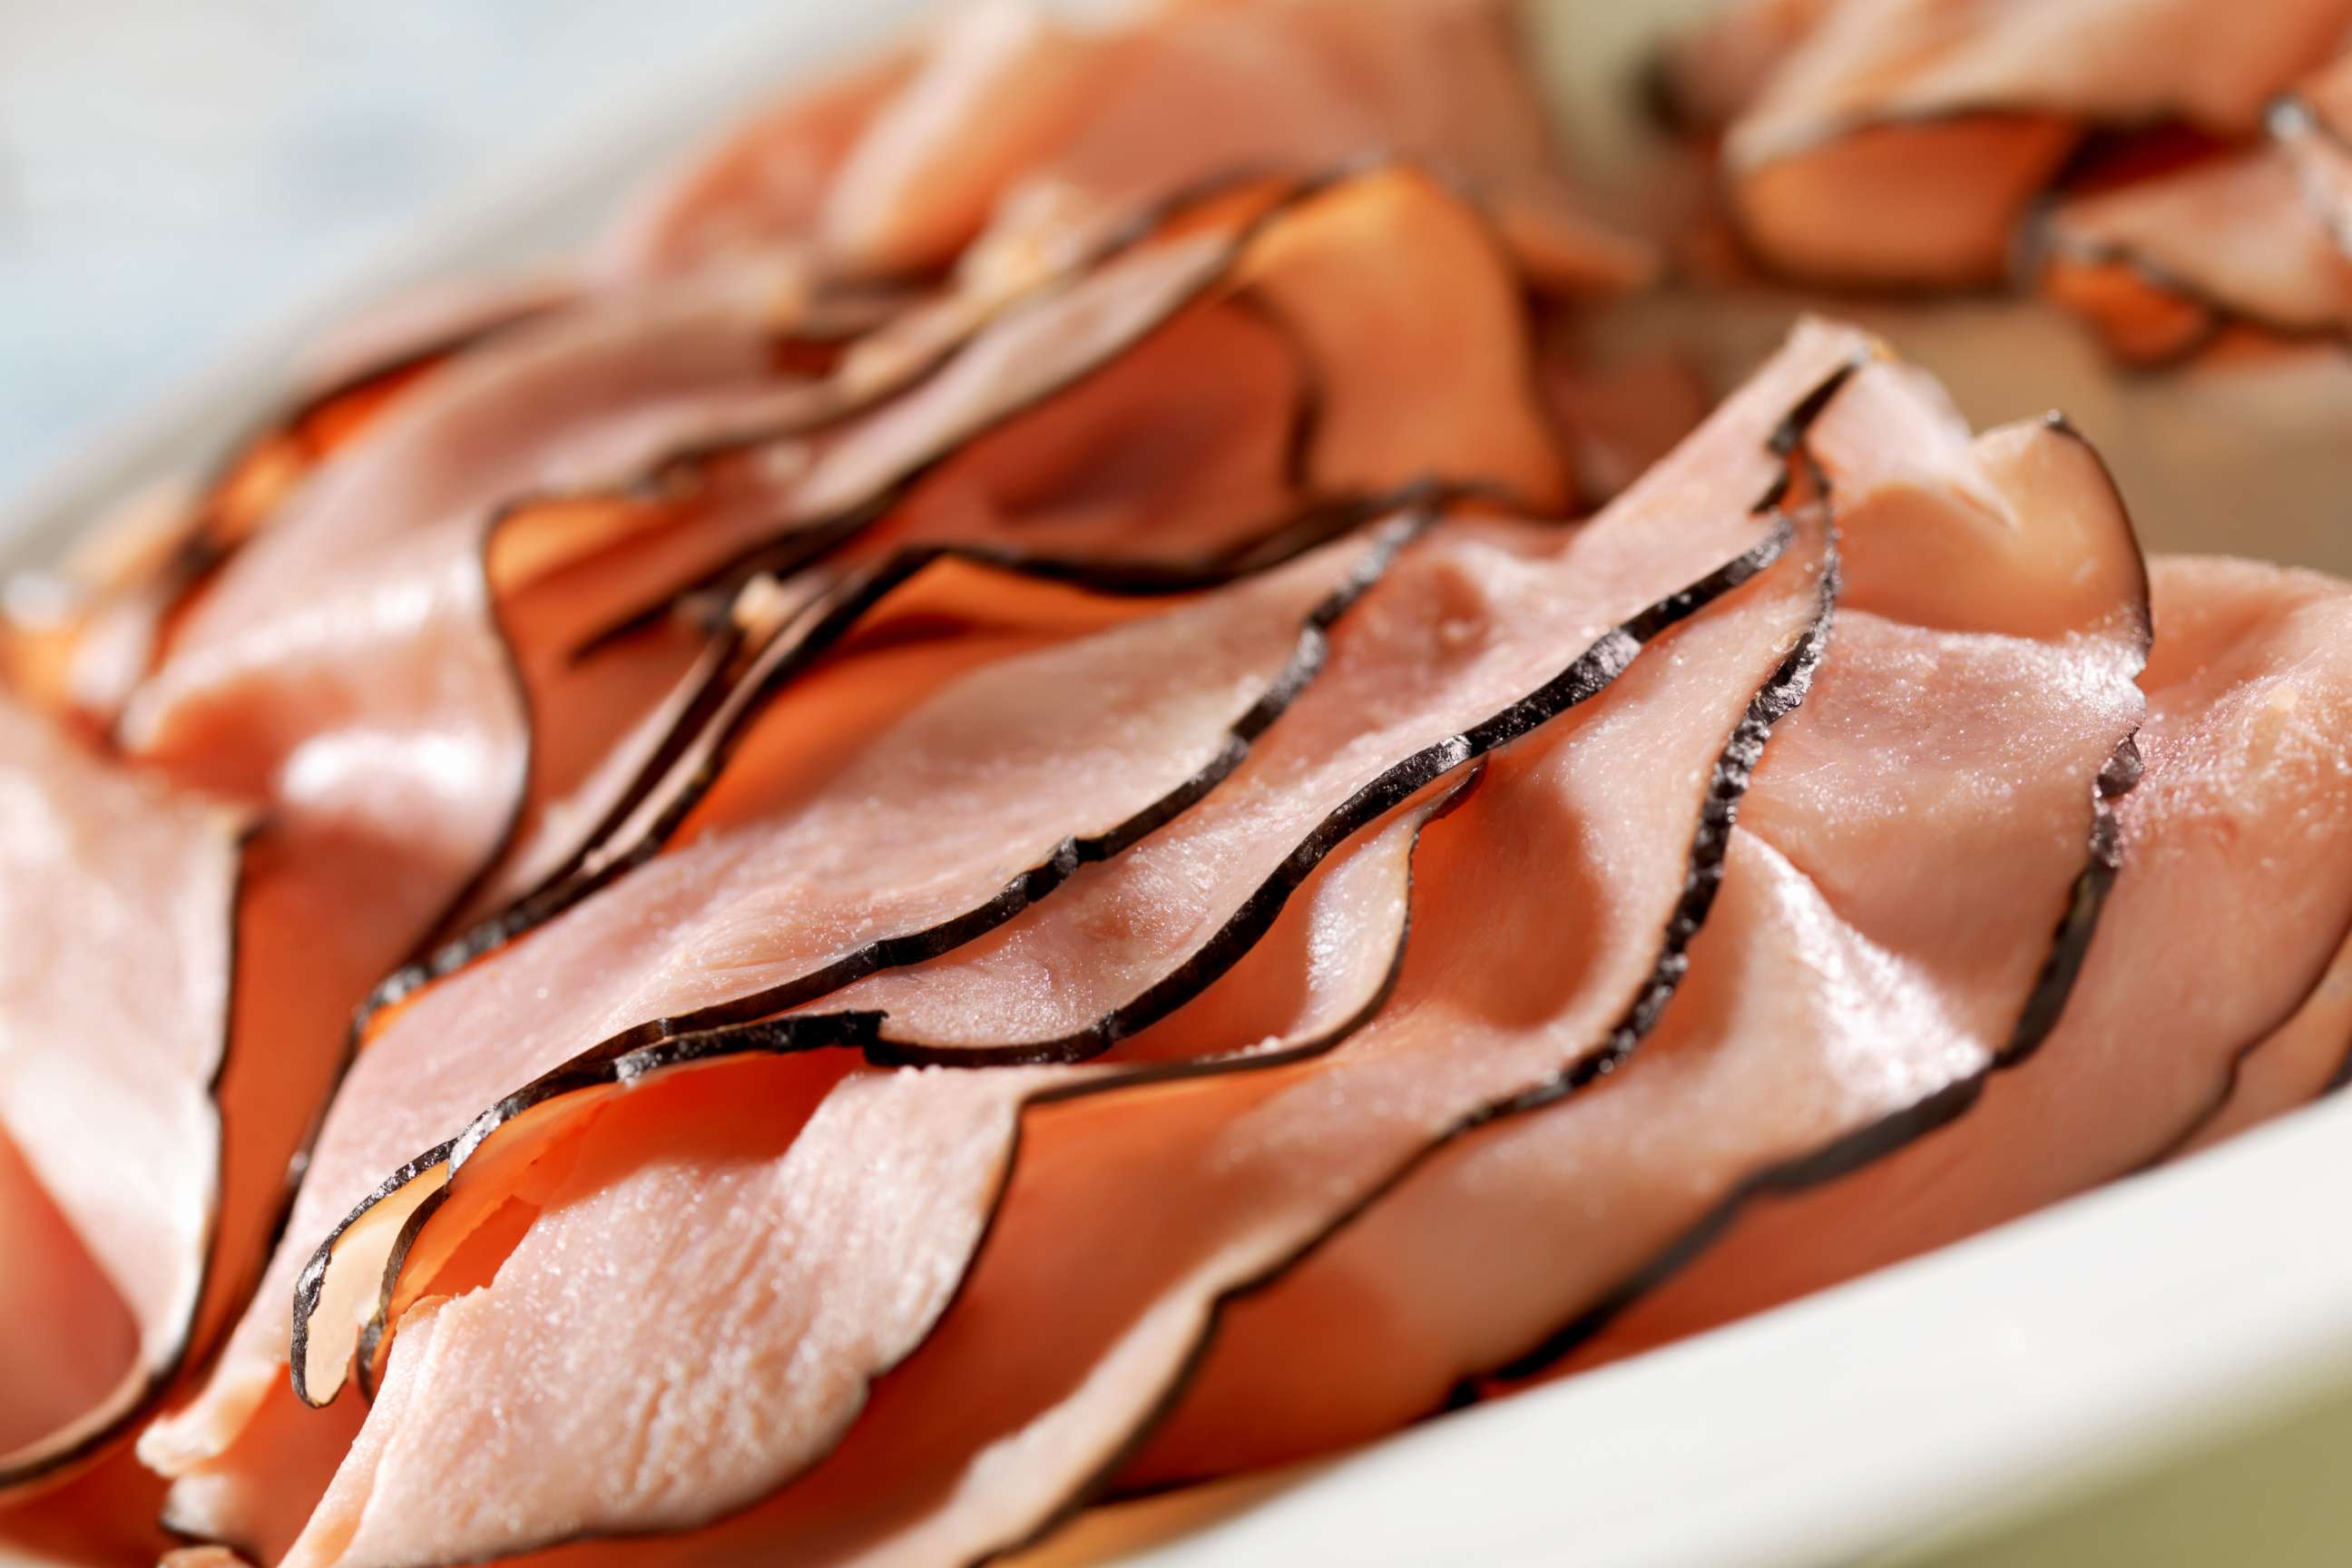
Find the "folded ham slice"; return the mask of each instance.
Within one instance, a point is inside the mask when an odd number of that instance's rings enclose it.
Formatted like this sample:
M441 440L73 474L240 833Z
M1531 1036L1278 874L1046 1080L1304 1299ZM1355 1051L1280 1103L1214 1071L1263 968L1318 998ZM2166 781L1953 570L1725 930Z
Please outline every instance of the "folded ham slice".
M6 1238L0 1326L0 1492L40 1479L92 1451L150 1406L176 1375L224 1282L211 1276L211 1250L227 1176L219 1094L228 1044L244 823L229 809L178 799L93 757L35 715L1 698L0 704L0 1231Z
M12 680L20 695L100 731L111 726L136 684L151 671L173 620L228 556L282 508L295 489L454 358L497 333L553 308L565 297L560 286L534 279L480 289L390 316L364 331L313 350L309 389L237 443L190 499L179 495L109 518L67 563L62 576L73 592L70 605L54 609L38 624L5 626Z
M921 275L958 263L967 278L1015 268L1171 191L1240 170L1311 172L1369 154L1404 155L1459 173L1496 203L1523 259L1550 286L1571 293L1641 281L1652 268L1645 247L1589 221L1563 185L1541 103L1513 47L1507 7L1495 0L1405 0L1367 6L1346 0L1175 0L1108 23L1076 23L1032 0L974 0L951 11L924 37L783 103L722 142L646 202L609 243L610 264L625 272L670 268L742 248L786 247L844 277Z
M2273 339L2339 338L2352 328L2352 148L2329 120L2331 96L2352 94L2352 60L2273 105L2267 146L2215 156L2063 202L2050 214L2038 236L2040 284L2056 301L2088 319L2119 356L2138 363L2162 363L2204 348L2231 328Z
M2346 789L2341 715L2352 700L2352 668L2336 650L2352 607L2341 584L2309 574L2231 563L2172 561L2156 576L2157 651L2150 664L2141 783L2117 803L2122 870L2062 1022L2037 1050L1990 1081L1979 1101L1950 1125L1832 1187L1758 1205L1702 1262L1640 1303L1580 1359L1622 1354L1939 1246L2147 1165L2191 1138L2227 1093L2238 1057L2291 1022L2323 983L2352 917L2352 876L2250 881L2229 873L2247 864L2334 864L2331 847L2352 835L2352 790ZM2340 1037L2324 1053L2331 1073L2348 1043Z
M2332 57L2352 20L2346 0L2291 0L2249 18L2200 0L1874 0L1832 7L1786 57L1727 134L1724 152L1735 207L1749 242L1774 267L1808 279L1843 284L1950 286L1990 282L2001 276L2016 225L2089 128L2179 119L2226 135L2252 132L2269 98Z
M859 1405L858 1367L902 1353L907 1325L934 1318L957 1282L953 1271L914 1277L898 1267L920 1236L953 1224L969 1242L1003 1173L1022 1105L1069 1085L1066 1070L960 1075L858 1070L840 1058L730 1060L697 1071L667 1070L603 1095L561 1163L568 1175L531 1181L539 1218L498 1265L496 1291L474 1291L453 1316L439 1291L464 1289L482 1264L461 1257L443 1263L415 1321L446 1354L497 1365L512 1336L533 1337L544 1290L562 1291L563 1259L601 1228L677 1204L671 1233L698 1258L737 1253L798 1278L815 1254L827 1289L741 1296L751 1276L675 1258L664 1270L706 1294L703 1309L742 1326L747 1342L838 1345L853 1352L835 1361L757 1352L724 1400L756 1424L758 1438L719 1410L656 1439L684 1447L640 1472L648 1485L615 1488L597 1455L607 1438L627 1442L637 1421L629 1399L583 1405L555 1375L523 1394L494 1441L540 1447L558 1422L571 1429L557 1444L580 1462L540 1467L528 1491L509 1494L501 1511L555 1537L592 1530L688 1527L765 1491L836 1441ZM1448 780L1316 874L1278 931L1205 996L1202 1016L1171 1021L1138 1059L1196 1058L1232 1041L1255 1048L1230 1068L1316 1048L1369 1010L1388 985L1403 937L1412 850L1425 821L1456 797ZM476 1463L470 1441L403 1424L398 1410L441 1404L467 1373L445 1361L424 1389L386 1386L352 1454L288 1562L368 1558L428 1468ZM448 1521L433 1556L474 1552L501 1527L485 1517ZM614 1292L602 1303L616 1322L642 1323L642 1304ZM838 1222L845 1203L878 1222L850 1230ZM590 1357L600 1334L583 1322L572 1343Z

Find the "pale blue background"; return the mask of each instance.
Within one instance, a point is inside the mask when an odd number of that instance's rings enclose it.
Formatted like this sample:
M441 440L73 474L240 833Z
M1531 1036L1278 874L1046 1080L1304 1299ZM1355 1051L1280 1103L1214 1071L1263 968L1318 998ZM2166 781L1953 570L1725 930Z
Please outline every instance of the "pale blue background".
M0 497L20 492L76 444L202 367L250 331L334 289L434 213L555 153L628 107L772 38L795 13L855 8L853 0L0 0Z

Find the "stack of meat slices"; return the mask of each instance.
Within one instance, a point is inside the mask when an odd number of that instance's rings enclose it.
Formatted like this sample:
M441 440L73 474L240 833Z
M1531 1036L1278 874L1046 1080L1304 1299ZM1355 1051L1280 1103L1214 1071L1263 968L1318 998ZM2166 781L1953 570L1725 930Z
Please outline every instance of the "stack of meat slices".
M2082 317L2120 359L2144 365L2301 339L2343 342L2352 319L2352 5L2337 0L1733 0L1713 20L1674 44L1659 62L1663 102L1678 120L1718 149L1726 204L1750 254L1774 271L1811 282L1883 289L1979 288L2011 278Z
M82 1563L152 1556L141 1516L260 1564L410 1568L509 1559L961 1564L1028 1542L1088 1500L1296 1458L1772 1304L2173 1156L2325 1093L2344 1067L2352 904L2352 595L2323 578L2220 561L2143 563L2121 499L2086 441L2054 417L1973 436L1933 384L1854 331L1809 322L1688 436L1680 383L1573 358L1574 316L1643 277L1644 251L1583 217L1555 172L1500 15L1483 0L1189 0L1097 32L992 3L758 120L654 195L577 277L495 287L395 316L183 505L139 507L10 624L0 731L0 1540Z

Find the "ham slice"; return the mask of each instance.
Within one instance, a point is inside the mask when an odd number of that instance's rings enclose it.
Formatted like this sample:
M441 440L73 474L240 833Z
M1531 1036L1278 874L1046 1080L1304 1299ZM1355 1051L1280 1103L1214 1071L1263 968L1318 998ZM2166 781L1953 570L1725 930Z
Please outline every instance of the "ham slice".
M453 358L509 328L554 308L563 297L559 287L536 280L481 289L406 309L312 351L308 389L236 445L191 499L175 494L159 505L142 505L107 521L65 568L74 595L70 609L37 626L9 626L17 690L51 710L69 714L98 730L110 727L137 683L151 671L173 620L231 553L280 510L297 487ZM44 645L29 661L27 640ZM28 662L40 673L26 680Z
M1736 209L1749 241L1774 267L1813 280L1862 285L1947 286L1990 282L2001 276L2017 221L2056 174L2084 129L2177 118L2227 135L2252 131L2268 99L2329 58L2352 21L2346 0L2294 0L2251 19L2196 0L1878 0L1833 7L1788 56L1728 134L1724 152Z
M1659 558L1645 542L1639 508L1548 546L1540 531L1457 527L1414 551L1372 599L1373 624L1361 635L1341 626L1330 667L1284 723L1219 787L1141 846L1077 875L1056 899L995 929L960 930L956 945L904 971L863 979L826 1003L842 1039L897 1060L930 1053L948 1060L1058 1059L1094 1054L1181 1004L1263 932L1297 878L1392 798L1516 732L1509 704L1534 689L1567 702L1612 677L1638 641L1609 629L1705 575L1705 567L1756 547L1760 526L1733 504L1690 529L1673 557ZM1801 374L1827 374L1857 342L1825 331L1807 340L1709 439L1694 442L1682 464L1721 459L1727 484L1762 490L1762 441L1752 430L1802 394ZM763 991L740 959L728 973L740 1001L691 1012L674 995L634 1004L644 1016L667 1018L664 1032L712 1027L793 1005L811 956L793 958ZM714 879L671 856L653 863L666 879L628 888L620 902L583 906L572 928L585 935L674 878ZM1076 943L1099 953L1111 931L1134 931L1136 939L1095 977L1050 956ZM856 977L869 960L818 972L821 995ZM892 736L911 756L956 754L914 731ZM1046 996L1032 979L1041 963L1068 975ZM895 1013L891 1029L874 1040L865 1016L880 1008ZM1071 653L1106 669L1107 649L1088 645ZM1595 643L1588 655L1563 667L1558 650ZM1013 670L1022 691L1055 689ZM973 908L979 888L941 909ZM917 837L908 846L928 861L937 853ZM826 1026L822 1016L803 1027L812 1039ZM447 1038L451 1026L436 1023L426 1037ZM414 1183L404 1170L385 1198ZM1157 668L1148 643L1138 668ZM331 1375L341 1353L310 1373ZM826 842L845 837L818 819ZM1172 897L1147 921L1139 910Z
M623 270L668 268L754 244L810 254L827 273L856 278L921 275L958 264L967 279L1015 268L1170 192L1241 170L1312 172L1370 154L1404 155L1457 170L1497 204L1522 257L1550 286L1576 293L1642 281L1653 266L1645 247L1588 220L1562 184L1541 105L1513 49L1507 8L1492 0L1402 0L1368 6L1341 0L1284 0L1247 6L1213 0L1141 7L1119 21L1081 25L1029 0L975 0L949 13L927 37L826 86L793 97L695 163L615 237L611 254Z
M2352 837L2352 790L2347 790L2343 715L2352 701L2352 664L2338 650L2352 605L2341 584L2310 574L2241 563L2170 561L2155 575L2158 640L2148 670L2141 781L2116 804L2123 868L2063 1020L2031 1057L2013 1059L1960 1119L1832 1186L1757 1205L1705 1258L1637 1305L1580 1357L1580 1363L1626 1353L1948 1243L2143 1167L2181 1145L2226 1094L2239 1055L2292 1021L2327 974L2352 915L2352 877L2248 879L2237 872L2248 864L2335 864L2334 847ZM2325 1056L2340 1064L2347 1040L2339 1035Z
M219 1101L228 1039L243 828L237 815L202 802L180 800L91 756L38 717L0 699L0 1230L7 1238L0 1381L10 1392L0 1417L0 1492L40 1479L95 1449L157 1400L195 1345L207 1299L212 1248L227 1175Z
M2251 328L2270 338L2334 337L2352 328L2352 254L2335 225L2340 222L2285 142L2066 201L2052 213L2042 234L2041 284L2059 303L2087 318L2116 355L2139 363L2163 363L2204 349L2226 328ZM2288 138L2316 137L2305 117L2280 115ZM2313 153L2300 161L2307 165L2322 161Z

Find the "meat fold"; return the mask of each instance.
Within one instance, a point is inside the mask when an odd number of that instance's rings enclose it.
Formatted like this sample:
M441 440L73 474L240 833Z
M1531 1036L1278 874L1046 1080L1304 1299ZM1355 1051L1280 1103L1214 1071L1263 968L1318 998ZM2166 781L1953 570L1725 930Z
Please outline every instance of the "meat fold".
M1853 286L1945 287L1990 283L2001 278L2017 225L2089 131L2176 120L2229 137L2252 132L2269 99L2333 57L2352 21L2345 0L2294 0L2248 18L2199 0L1882 0L1832 6L1782 58L1727 133L1723 152L1733 206L1748 240L1770 266L1810 280Z
M231 808L175 796L96 757L40 717L0 697L0 1493L53 1477L142 1416L178 1374L223 1290L211 1258L229 1172L222 1122L245 823Z

